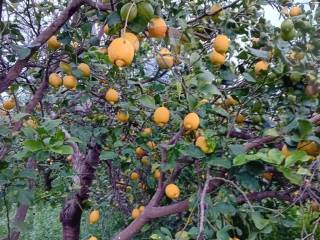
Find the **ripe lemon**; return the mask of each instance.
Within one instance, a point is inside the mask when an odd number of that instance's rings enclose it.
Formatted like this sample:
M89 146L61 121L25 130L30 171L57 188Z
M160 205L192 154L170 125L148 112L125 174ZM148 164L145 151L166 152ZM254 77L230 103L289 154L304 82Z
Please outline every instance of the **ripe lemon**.
M140 158L144 156L145 154L145 152L143 148L139 147L138 146L135 150L135 152L138 158Z
M177 199L179 197L180 193L180 189L174 184L170 184L166 186L165 191L166 196L171 199Z
M139 209L140 213L144 213L142 212L146 209L145 208L144 206L140 206Z
M286 158L290 156L291 154L286 144L284 144L281 150L282 155L286 156L284 157Z
M70 89L75 89L77 86L77 80L74 76L70 75L68 75L64 77L63 80L63 84L65 88Z
M221 65L225 63L225 55L223 54L218 53L217 51L213 50L210 55L209 57L212 64L215 65Z
M245 122L246 121L246 117L240 113L238 114L237 114L235 118L235 122L238 124L241 124Z
M50 37L47 42L48 46L48 48L52 50L56 50L60 48L61 43L58 41L57 36L53 35L55 36Z
M134 49L136 53L139 49L139 44L140 46L139 40L135 34L128 32L127 32L123 35L123 39L124 38L130 42L134 48Z
M16 105L16 103L14 99L11 99L3 101L3 108L8 111L13 109Z
M109 30L109 28L108 24L106 24L103 29L105 34L108 34Z
M144 128L142 132L142 136L146 137L151 135L152 133L152 129L150 128Z
M80 63L77 68L78 68L78 69L82 74L83 76L88 77L89 77L91 73L91 69L90 69L89 65L88 65L84 63Z
M100 212L98 210L95 210L91 211L91 212L89 216L89 223L91 224L93 224L97 223L100 218Z
M218 53L223 54L227 52L229 47L229 38L225 35L217 35L215 39L214 38L213 47Z
M292 17L300 15L302 13L302 9L298 6L295 6L291 8L289 12L289 15Z
M110 61L114 64L119 67L124 67L129 65L132 63L134 56L134 48L130 42L130 41L124 38L118 38L114 40L113 40L109 46L107 50Z
M119 95L117 91L111 88L109 89L108 90L105 95L105 100L111 104L113 105L114 104L117 102L118 102L119 98Z
M133 219L135 219L139 218L141 213L140 213L139 209L136 208L132 210L132 214L131 215Z
M127 4L123 5L120 11L120 15L122 20L125 21L127 18L129 23L130 22L134 20L136 18L137 14L137 7L135 3L125 3Z
M192 112L192 113L187 114L184 119L183 124L184 124L184 128L188 130L194 130L198 129L200 123L200 119L198 115L196 113Z
M132 172L130 176L131 180L136 181L138 180L140 176L139 175L137 172Z
M72 71L72 69L69 63L68 63L61 61L60 60L59 66L62 70L63 72L69 75L71 75Z
M159 52L160 53L156 56L156 60L161 70L162 69L167 69L172 68L172 67L174 63L174 57L172 56L170 51L166 48L162 48Z
M98 240L95 236L91 236L88 240Z
M163 126L168 123L170 116L170 111L165 107L160 107L156 109L153 116L153 119L156 124L160 126Z
M155 143L152 141L148 141L147 144L148 147L153 150L154 149L157 147L156 143Z
M205 154L209 153L209 148L206 140L204 136L199 136L196 140L196 141L195 145L200 148L202 152L207 153Z
M262 60L258 62L255 65L255 74L257 75L261 74L262 71L267 71L268 69L269 64L265 61Z
M161 171L158 169L156 169L154 173L154 177L156 180L160 180L159 179L161 175Z
M165 22L162 18L158 17L157 17L150 19L148 30L150 37L159 38L164 38L166 36L167 26Z
M129 118L129 114L127 112L119 111L117 113L117 120L120 122L124 123L128 122Z
M48 81L51 86L55 88L57 88L61 86L62 84L62 80L60 76L56 73L52 73L49 75L49 79Z
M312 141L302 141L298 143L297 149L303 151L304 151L309 155L316 157L320 152L320 147L316 142Z
M212 15L212 18L215 23L219 22L220 21L220 17L224 15L224 13L221 9L221 6L218 4L214 4L210 9L208 13L210 15Z

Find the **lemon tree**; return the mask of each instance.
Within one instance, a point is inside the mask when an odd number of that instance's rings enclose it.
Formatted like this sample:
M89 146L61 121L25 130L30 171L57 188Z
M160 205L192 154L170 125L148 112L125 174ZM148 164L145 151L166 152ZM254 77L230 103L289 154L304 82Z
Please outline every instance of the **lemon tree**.
M42 237L68 240L127 239L192 240L215 239L219 240L260 239L319 239L320 115L319 100L320 82L319 63L320 49L319 38L320 4L316 1L271 1L249 0L211 1L206 0L186 1L121 0L19 1L1 1L0 116L0 237L12 240Z

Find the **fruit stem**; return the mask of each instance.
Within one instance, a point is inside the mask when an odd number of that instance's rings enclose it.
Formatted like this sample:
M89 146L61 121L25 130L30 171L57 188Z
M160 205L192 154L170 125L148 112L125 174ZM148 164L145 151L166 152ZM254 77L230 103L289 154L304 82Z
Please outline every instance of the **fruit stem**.
M135 3L133 2L130 7L127 14L125 23L124 28L122 32L122 35L123 37L126 32L127 24L128 24L128 20L131 10Z

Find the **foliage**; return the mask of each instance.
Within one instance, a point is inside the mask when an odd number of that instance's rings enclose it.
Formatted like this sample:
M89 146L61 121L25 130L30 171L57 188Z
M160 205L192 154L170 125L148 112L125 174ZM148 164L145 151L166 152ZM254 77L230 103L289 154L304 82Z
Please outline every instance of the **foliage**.
M21 239L60 239L62 229L59 214L65 200L89 186L90 194L79 204L83 212L81 222L81 239L87 239L93 234L99 239L111 239L132 222L131 213L132 209L148 205L152 197L162 191L160 200L153 207L167 209L175 203L182 207L179 212L171 212L162 217L150 216L134 239L179 239L179 232L189 232L185 238L196 239L285 239L302 238L314 234L315 239L319 238L319 181L320 153L319 116L319 57L320 53L319 34L320 5L314 1L307 2L248 0L222 1L152 1L120 1L113 7L106 1L100 1L106 9L91 1L81 1L80 9L61 24L62 28L46 37L56 36L49 45L31 41L37 37L42 39L44 30L70 4L78 1L11 1L2 5L0 60L1 77L0 88L6 85L7 79L18 64L23 70L0 95L2 104L0 108L0 179L1 201L0 236L7 234L6 211L9 211L11 228L22 232ZM25 222L13 223L14 211L23 203L30 208ZM161 186L173 183L178 186L180 194L176 199L166 196ZM281 17L278 26L272 25L265 17L269 6ZM97 224L89 224L87 218L91 209L99 209L101 217ZM87 186L78 179L89 169L94 173L94 181ZM95 145L99 151L98 165L85 158ZM51 73L58 73L64 83L51 84L48 79ZM190 119L192 129L183 129L183 119L190 113L194 113ZM295 16L287 11L294 6L299 6L302 10ZM139 44L135 38L123 39L125 31L136 34ZM166 107L169 111L155 117L154 113L161 107ZM70 87L65 81L71 74L75 80ZM17 104L7 109L5 102L9 99ZM140 217L144 218L151 210L147 207ZM77 66L85 62L86 73ZM211 52L217 52L219 59L213 59ZM154 177L155 171L161 171L161 177ZM105 94L114 88L111 98ZM152 133L144 133L144 128L150 128ZM136 178L130 178L132 172L138 173ZM218 35L222 42L215 41Z

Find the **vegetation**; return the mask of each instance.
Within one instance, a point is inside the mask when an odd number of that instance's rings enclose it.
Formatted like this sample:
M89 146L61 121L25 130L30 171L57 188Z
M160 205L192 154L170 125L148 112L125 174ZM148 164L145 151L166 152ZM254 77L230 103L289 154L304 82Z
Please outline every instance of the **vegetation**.
M202 0L185 1L123 0L59 0L53 1L8 0L0 2L1 36L0 83L0 237L7 240L28 239L98 240L103 239L199 240L210 239L225 240L298 239L309 240L320 239L320 104L320 61L320 4L316 1L281 1L245 0L216 1ZM265 17L269 12L271 8L279 17L279 26L272 25Z

